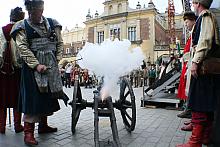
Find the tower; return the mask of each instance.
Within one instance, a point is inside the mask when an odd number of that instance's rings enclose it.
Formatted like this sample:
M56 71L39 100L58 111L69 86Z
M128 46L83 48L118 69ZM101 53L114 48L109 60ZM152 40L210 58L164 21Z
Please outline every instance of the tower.
M148 4L148 7L151 8L155 8L155 6L152 0L150 0Z
M191 11L191 5L190 0L182 0L183 9L184 13L186 11Z
M170 47L170 51L174 51L175 47L176 38L175 33L175 12L174 1L172 0L168 0L168 25L169 37Z

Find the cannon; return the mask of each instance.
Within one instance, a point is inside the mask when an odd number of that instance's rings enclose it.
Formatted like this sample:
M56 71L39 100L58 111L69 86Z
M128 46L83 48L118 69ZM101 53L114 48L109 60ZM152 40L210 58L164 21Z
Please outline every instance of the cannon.
M130 132L134 130L135 129L136 121L136 109L135 98L133 90L130 84L128 79L124 76L120 81L120 88L119 99L114 102L112 102L112 98L113 97L109 96L102 100L100 95L101 83L97 89L93 91L94 96L92 102L88 102L87 100L82 98L81 87L80 89L79 83L77 75L76 78L74 82L73 99L70 103L70 104L72 108L72 115L71 130L74 135L76 128L76 127L80 114L81 110L85 109L88 107L90 107L94 109L94 139L95 147L99 147L102 146L103 142L99 141L99 131L98 129L99 117L108 117L110 118L111 128L113 136L113 141L112 143L108 142L108 144L113 146L114 147L121 147L119 140L117 127L116 122L115 114L114 112L114 108L118 109L121 113L124 125L127 131Z
M144 87L143 85L143 96L141 100L141 106L143 107L146 105L164 104L168 105L175 104L177 109L180 102L180 100L176 98L175 90L178 88L179 80L179 79L181 75L180 68L180 64L179 59L173 58L168 62L164 69L161 70L160 74L161 76L157 78L155 82L151 85L147 87Z

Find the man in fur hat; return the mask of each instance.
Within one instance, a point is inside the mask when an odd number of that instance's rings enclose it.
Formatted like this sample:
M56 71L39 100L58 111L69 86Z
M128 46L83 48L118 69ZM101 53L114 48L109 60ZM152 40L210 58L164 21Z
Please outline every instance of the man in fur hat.
M183 118L191 118L191 111L188 107L188 97L186 93L186 89L188 89L187 78L188 80L187 75L189 76L191 76L187 74L189 70L187 69L189 66L188 62L190 59L190 53L192 42L192 37L191 32L189 32L189 36L187 40L186 44L184 48L183 54L182 61L183 64L182 69L179 86L178 87L178 92L177 97L180 99L185 101L186 105L186 106L185 110L181 113L177 115L178 117ZM194 12L190 11L188 11L184 13L183 19L187 29L190 31L192 31L193 27L195 24L197 18ZM186 122L186 126L185 126L180 129L186 131L191 131L192 129L192 124L190 120L187 124Z
M210 73L205 73L205 74L201 72L201 64L207 56L211 56L210 52L218 50L220 45L219 38L219 34L217 22L214 15L208 10L212 4L212 0L192 0L192 5L196 14L198 18L194 27L192 37L193 41L192 42L194 49L192 61L191 72L191 80L188 97L189 97L189 107L192 111L192 119L193 127L192 134L188 142L181 145L177 145L177 147L202 147L202 144L210 144L212 139L211 136L213 130L212 123L213 125L214 114L215 108L216 110L217 99L219 96L219 89L218 89L220 81L218 75Z

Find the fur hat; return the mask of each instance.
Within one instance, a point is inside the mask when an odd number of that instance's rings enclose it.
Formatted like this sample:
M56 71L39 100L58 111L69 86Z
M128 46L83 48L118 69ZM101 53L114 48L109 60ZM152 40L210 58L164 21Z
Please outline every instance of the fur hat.
M205 8L209 9L213 1L214 0L192 0L192 3L199 3L205 7Z
M27 12L28 11L35 9L44 9L44 1L42 0L24 0L24 4L26 8Z
M17 7L13 9L11 9L10 17L10 21L16 22L20 20L24 19L25 13L23 12L21 7Z
M193 11L186 11L183 15L183 20L185 21L187 19L192 20L196 20L197 18L197 17Z

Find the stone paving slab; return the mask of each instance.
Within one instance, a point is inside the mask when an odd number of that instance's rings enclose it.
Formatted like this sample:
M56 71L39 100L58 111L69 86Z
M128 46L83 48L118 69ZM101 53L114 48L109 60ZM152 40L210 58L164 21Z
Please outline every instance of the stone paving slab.
M126 131L119 111L115 109L115 112L119 137L122 147L173 147L177 144L185 142L189 137L191 133L181 131L180 129L185 119L181 119L175 116L181 112L174 110L158 109L153 109L140 107L140 100L142 96L143 88L135 88L134 91L136 97L137 117L136 127L134 131L130 133ZM93 110L90 108L81 111L80 117L76 127L76 133L73 135L71 132L71 110L72 110L70 106L66 107L64 106L63 102L60 102L61 110L55 113L53 116L49 117L49 125L58 127L58 132L53 133L44 135L39 135L37 132L37 123L35 129L35 136L39 143L38 147L94 147L94 125ZM12 126L9 125L7 120L7 126L6 135L0 135L0 147L27 147L23 142L23 133L15 134ZM107 118L100 118L99 125L99 129L100 141L105 141L112 140L112 134L111 129L109 126L110 124ZM82 88L83 98L89 101L93 100L93 89L88 89ZM64 90L71 99L72 97L72 88L68 89L64 88ZM118 92L112 94L113 99L118 99Z

